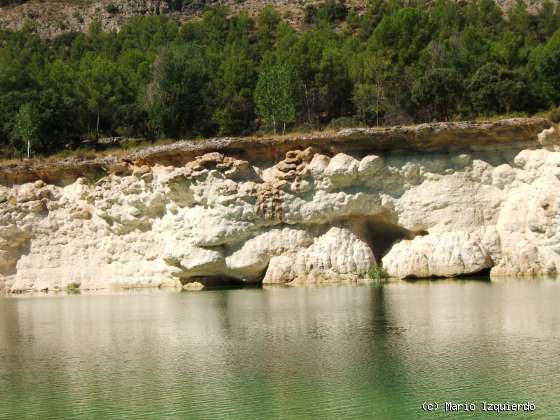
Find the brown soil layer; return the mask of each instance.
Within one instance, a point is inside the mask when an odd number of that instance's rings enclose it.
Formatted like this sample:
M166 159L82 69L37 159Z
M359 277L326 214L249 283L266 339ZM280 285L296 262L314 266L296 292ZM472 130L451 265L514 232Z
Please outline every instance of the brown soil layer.
M538 147L537 134L552 125L549 120L542 118L517 118L490 122L446 122L384 128L361 128L345 129L335 133L324 133L305 135L236 138L232 137L181 141L171 144L146 148L123 154L87 159L74 158L60 159L35 159L18 162L0 163L0 184L8 186L41 180L50 183L62 185L70 183L81 176L95 180L111 173L120 174L132 173L135 167L154 164L180 166L200 155L210 152L218 152L255 163L281 160L288 151L310 147L319 152L330 155L342 152L359 155L377 151L383 153L406 151L421 152L448 150L475 150L483 148L519 145L524 148Z

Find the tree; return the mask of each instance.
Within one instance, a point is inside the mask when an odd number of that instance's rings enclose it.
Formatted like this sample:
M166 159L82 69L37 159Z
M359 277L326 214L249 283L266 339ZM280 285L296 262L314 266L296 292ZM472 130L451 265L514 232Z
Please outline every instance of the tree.
M32 142L37 141L39 129L38 120L38 114L29 102L20 107L15 119L15 133L18 138L26 144L27 148L27 158L30 158L31 146Z
M356 114L359 120L369 125L379 125L379 118L383 111L380 107L381 101L381 92L380 85L377 85L369 83L356 84L352 98L356 109Z
M531 54L531 64L537 76L537 82L540 88L549 101L555 105L560 104L560 31L559 29L550 40L545 45L538 48Z
M270 50L271 50L276 40L276 30L281 20L279 14L272 6L268 5L262 9L257 19L257 48L262 57Z
M94 121L96 138L98 139L100 135L100 123L102 115L107 120L111 122L116 104L130 102L134 100L130 90L127 85L128 80L119 70L118 66L113 62L99 55L95 56L91 54L87 54L80 62L80 69L77 87L80 98L94 117Z
M436 0L430 14L430 19L437 31L438 39L446 39L460 31L464 24L464 17L462 13L461 7L455 0Z
M365 54L353 54L348 57L349 65L349 71L354 84L353 101L358 118L365 123L379 126L380 120L384 115L386 110L385 101L386 100L385 89L388 80L391 76L391 61L381 52L371 54L366 52Z
M428 15L420 9L410 8L402 8L397 12L384 18L376 28L369 41L370 47L376 50L388 50L391 57L391 61L397 63L401 67L411 64L418 57L419 53L429 42L432 35L432 25L429 20Z
M338 48L326 47L323 52L321 60L319 64L319 71L316 76L316 84L319 89L319 98L320 110L329 119L351 114L353 110L351 98L352 86L348 73L348 67L341 52Z
M456 112L458 104L462 97L464 88L459 75L455 70L444 68L437 68L429 71L415 81L412 88L412 100L417 105L419 114L424 110L430 121L434 118L438 120L447 120Z
M478 114L483 114L488 115L518 110L523 109L527 101L530 97L525 81L519 73L511 71L495 63L487 63L478 70L470 80L467 87L470 97L473 109Z
M255 98L257 114L272 126L274 133L276 133L277 124L283 124L283 132L285 132L286 123L294 122L296 114L296 102L298 90L298 84L294 76L293 70L289 67L285 65L274 65L262 71L258 79L255 92Z
M536 22L539 41L542 42L551 37L554 33L560 26L560 18L558 9L554 5L550 0L545 0L542 4L541 8L536 16Z
M37 114L39 131L38 141L35 147L35 151L46 154L53 153L67 146L77 145L84 126L84 120L80 111L79 103L74 97L66 95L55 84L53 87L44 89L40 91L33 105L33 108Z
M345 0L327 0L323 3L318 5L307 5L305 9L304 20L305 24L310 24L320 22L331 22L342 21L348 16L348 9Z
M0 0L0 7L5 7L5 6L21 4L25 3L28 0Z
M527 5L524 0L516 0L515 4L508 12L508 25L514 33L522 34L525 37L529 37L533 35L531 25L533 20L527 9Z
M194 44L187 44L182 46L162 50L154 62L152 73L152 80L148 86L145 100L151 123L158 136L177 138L199 134L205 134L209 126L213 122L209 113L208 104L210 93L208 89L209 81L209 74L202 50Z
M216 102L214 117L219 125L219 134L224 135L241 134L250 131L253 127L255 118L253 98L256 77L255 64L250 60L247 43L237 42L228 47L215 80Z

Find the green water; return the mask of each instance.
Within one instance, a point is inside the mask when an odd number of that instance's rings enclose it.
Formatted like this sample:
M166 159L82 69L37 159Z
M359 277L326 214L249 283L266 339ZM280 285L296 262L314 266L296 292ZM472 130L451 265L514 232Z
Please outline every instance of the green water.
M472 281L393 282L382 286L332 286L320 288L243 289L179 293L159 292L32 297L28 296L0 298L0 419L24 418L237 419L296 418L314 419L369 418L391 419L442 418L560 418L560 281L514 281L499 283ZM535 404L535 412L496 414L481 411L482 402L530 402ZM444 401L475 403L476 412L444 412ZM421 409L424 402L437 402L440 410L428 414Z

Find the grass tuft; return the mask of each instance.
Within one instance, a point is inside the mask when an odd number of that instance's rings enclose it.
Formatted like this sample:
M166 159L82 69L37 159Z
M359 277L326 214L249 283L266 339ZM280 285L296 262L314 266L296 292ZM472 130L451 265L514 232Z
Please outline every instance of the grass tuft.
M79 294L80 292L80 290L81 284L76 282L70 282L66 287L66 292L69 294Z
M384 280L390 278L389 274L386 269L380 266L376 266L378 267L371 268L368 272L367 274L370 279L375 280Z

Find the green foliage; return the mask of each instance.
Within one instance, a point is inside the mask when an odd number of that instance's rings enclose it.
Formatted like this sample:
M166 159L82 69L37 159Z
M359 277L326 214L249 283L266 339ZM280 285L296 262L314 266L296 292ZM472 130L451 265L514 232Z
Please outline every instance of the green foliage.
M471 99L473 108L483 115L489 115L493 113L507 113L527 109L527 107L523 107L523 102L527 99L528 91L526 84L522 77L517 73L509 70L495 63L488 63L481 67L473 76L470 80L467 88Z
M464 88L459 74L454 69L440 68L435 68L427 72L415 81L412 87L412 100L418 106L419 112L425 112L428 120L448 120L457 112L457 108L462 98Z
M119 10L117 6L113 4L108 4L105 8L106 12L110 14L114 14L118 12Z
M4 7L6 6L22 4L28 1L26 0L0 0L0 7Z
M99 55L85 54L79 63L79 67L78 79L76 83L76 92L79 98L91 115L91 126L95 126L95 134L99 137L101 127L100 122L101 119L109 124L112 124L112 119L115 109L118 104L129 102L132 98L130 96L130 90L128 87L128 78L122 72L118 65L113 61Z
M370 125L378 125L379 118L383 116L383 111L380 84L377 85L369 83L362 83L356 85L354 89L353 99L356 109L356 116L360 121Z
M357 127L362 125L361 121L354 117L338 117L340 118L333 119L328 123L327 128L330 129L339 129Z
M250 56L251 52L247 44L238 38L238 41L227 48L224 59L214 81L216 96L216 103L214 117L218 125L220 134L227 135L247 133L254 129L255 113L255 107L253 99L253 94L257 77L257 73L254 64Z
M543 93L552 103L556 105L560 104L560 30L557 30L547 43L534 51L531 58L533 68L538 76L537 80Z
M69 294L79 294L80 292L80 290L81 284L76 282L70 282L72 283L68 283L66 287L66 292Z
M37 113L31 104L27 103L22 105L15 117L15 125L14 129L16 138L18 138L23 143L21 148L23 149L27 148L27 157L29 157L31 145L38 137L39 128L38 125L38 117Z
M378 267L371 268L368 272L367 274L370 279L375 280L385 280L389 278L389 274L386 269L380 266L376 266Z
M208 91L209 76L206 62L203 51L194 44L187 44L170 49L163 49L157 57L154 63L152 73L152 79L148 87L146 97L146 104L153 127L157 135L164 137L179 138L184 135L191 136L205 132L209 121L211 121L207 102L210 95Z
M287 123L294 122L296 115L296 103L299 85L292 69L286 65L274 65L262 71L259 76L255 91L255 100L257 113L268 125L272 127L275 134L278 125L283 125L283 132Z
M550 120L555 123L560 123L560 107L556 107L550 112L549 117Z
M403 67L410 64L417 58L419 53L429 42L432 32L432 25L427 14L420 8L402 8L395 13L384 17L375 30L370 41L371 47L378 50L387 50L392 62L397 63L398 67Z
M269 5L254 18L244 13L233 16L222 6L205 9L201 19L181 24L164 16L142 16L129 19L119 32L103 31L100 22L92 22L85 33L65 34L51 40L40 38L30 20L19 31L0 30L0 151L12 157L27 151L24 138L31 138L33 153L45 155L80 146L85 138L91 141L102 136L140 137L149 139L248 134L270 127L337 127L350 124L386 125L495 115L515 112L528 114L560 106L560 8L547 0L536 14L528 13L525 2L519 0L504 14L493 0L415 2L395 0L368 0L365 9L352 9L342 0L327 0L306 7L304 32L297 32ZM170 10L182 10L186 3L182 0L166 0ZM106 5L108 13L116 12L114 5ZM2 6L20 0L0 0Z
M332 23L345 20L348 14L348 9L344 0L329 0L319 5L310 4L306 6L304 13L304 23L311 24L319 22L330 22Z
M177 11L182 11L184 2L184 0L166 0L166 2L170 10Z

